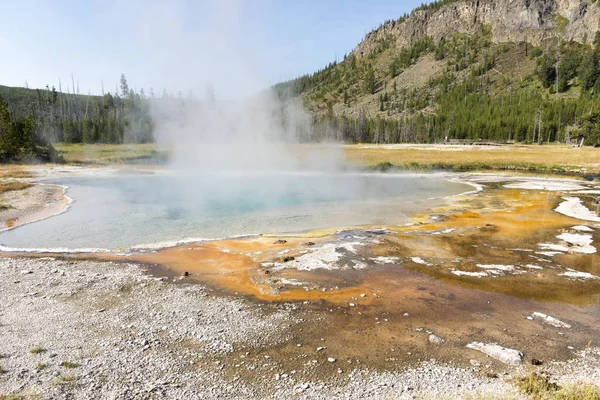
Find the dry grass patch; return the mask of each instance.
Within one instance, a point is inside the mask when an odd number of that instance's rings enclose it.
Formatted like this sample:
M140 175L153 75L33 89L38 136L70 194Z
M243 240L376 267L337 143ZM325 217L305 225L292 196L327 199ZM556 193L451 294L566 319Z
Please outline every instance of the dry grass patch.
M60 366L65 368L72 369L79 367L79 364L72 362L67 361L63 361L60 365Z
M521 392L533 399L556 400L600 400L600 388L596 386L587 384L579 384L562 387L551 381L550 376L543 373L533 372L528 375L518 380L517 385Z
M28 178L32 178L33 174L30 172L25 170L19 169L9 169L5 170L1 170L0 173L0 178L13 178L17 179Z
M77 384L77 377L74 375L62 375L57 379L56 384L57 385L65 384L69 389L74 390Z
M560 388L556 383L550 381L550 379L548 375L537 373L539 372L533 372L528 375L519 379L518 384L519 389L524 393L537 399L546 398L546 396L556 393Z
M414 170L424 169L467 170L498 170L548 172L565 172L595 174L600 174L600 150L591 147L577 148L566 146L551 145L543 146L536 145L524 146L472 146L428 145L382 145L378 146L354 145L349 145L344 147L347 162L352 165L363 166L372 166L392 164L397 167Z
M552 399L571 400L600 400L600 388L592 385L586 384L582 384L580 385L575 385L563 388L558 392L556 394Z
M32 186L32 184L27 182L11 181L3 181L5 182L0 182L0 194L2 194L11 191L23 190L28 188Z
M40 345L35 347L30 350L30 353L34 355L37 355L42 353L45 352L45 348L44 347Z
M65 161L69 163L90 164L125 164L139 160L154 158L159 158L164 156L164 152L158 150L155 144L152 143L148 144L123 144L119 145L111 144L56 144L55 148L63 154Z

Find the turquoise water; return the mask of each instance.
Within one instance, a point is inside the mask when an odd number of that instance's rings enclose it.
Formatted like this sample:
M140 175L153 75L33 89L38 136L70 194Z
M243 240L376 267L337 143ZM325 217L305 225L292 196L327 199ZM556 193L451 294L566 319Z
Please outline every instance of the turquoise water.
M45 182L69 187L67 193L74 201L66 213L1 233L0 244L6 247L32 249L82 248L115 249L192 239L212 239L262 233L277 233L296 232L311 229L377 224L381 225L405 223L412 213L424 210L439 203L444 196L468 191L470 186L448 181L435 175L369 174L323 174L265 173L259 174L232 174L181 176L161 175L130 175L102 177L82 177Z

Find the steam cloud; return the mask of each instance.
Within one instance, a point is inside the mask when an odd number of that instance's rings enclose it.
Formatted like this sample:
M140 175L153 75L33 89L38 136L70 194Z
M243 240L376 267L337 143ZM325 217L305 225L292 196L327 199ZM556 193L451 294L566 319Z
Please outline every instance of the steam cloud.
M343 164L342 152L336 146L302 146L298 144L311 140L311 120L297 101L280 99L269 89L247 99L228 101L211 100L182 102L175 99L161 99L154 102L153 115L160 143L173 151L172 167L180 171L259 171L274 170L281 171L312 170L333 171Z
M262 48L261 37L264 33L251 17L270 5L265 1L226 0L219 2L205 1L193 4L182 1L160 0L142 4L136 0L128 3L126 9L118 2L114 6L126 28L134 19L136 46L143 46L146 54L152 54L151 62L146 65L168 83L186 95L159 98L152 102L151 113L156 125L155 136L159 144L172 150L172 167L178 171L202 173L219 171L316 170L338 170L343 163L343 152L335 146L289 146L308 141L312 138L311 120L298 100L289 98L281 99L269 87L268 79L263 74L266 49ZM188 95L188 91L205 95L199 101Z

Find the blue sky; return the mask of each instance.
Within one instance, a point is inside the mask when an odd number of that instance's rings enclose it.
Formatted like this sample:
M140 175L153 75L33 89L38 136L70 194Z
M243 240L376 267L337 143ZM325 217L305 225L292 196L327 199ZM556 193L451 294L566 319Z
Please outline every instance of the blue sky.
M196 0L112 0L68 1L2 0L2 22L0 26L0 85L23 86L26 80L30 87L43 87L47 84L58 86L59 77L64 87L70 85L72 72L82 92L101 93L101 81L106 91L114 92L121 73L125 73L131 87L152 89L158 94L165 88L171 93L192 91L200 96L209 84L223 97L237 97L252 93L276 82L314 71L348 52L371 30L387 19L396 18L418 6L422 1L360 0L298 1L272 0L226 0L216 1Z

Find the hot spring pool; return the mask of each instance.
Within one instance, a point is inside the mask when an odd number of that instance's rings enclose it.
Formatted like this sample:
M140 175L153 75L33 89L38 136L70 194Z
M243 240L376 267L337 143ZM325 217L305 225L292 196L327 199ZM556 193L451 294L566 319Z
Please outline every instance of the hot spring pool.
M80 177L43 182L68 186L67 195L74 200L68 211L56 216L0 233L0 243L4 248L19 249L117 249L198 239L214 239L262 233L276 233L297 232L312 229L331 228L364 225L388 225L406 223L412 213L425 210L442 202L444 197L471 190L471 186L446 180L442 176L425 174L297 173L223 173L215 175L174 176L166 174Z

